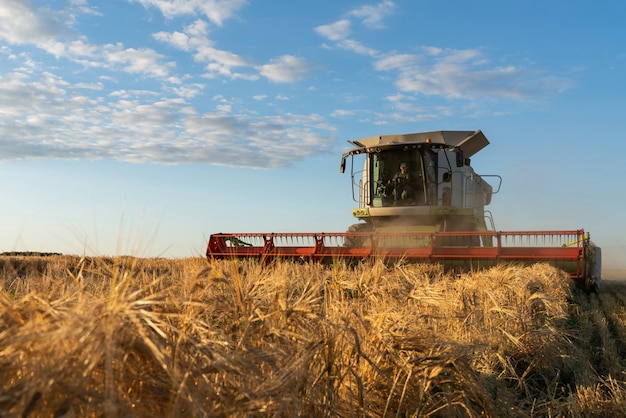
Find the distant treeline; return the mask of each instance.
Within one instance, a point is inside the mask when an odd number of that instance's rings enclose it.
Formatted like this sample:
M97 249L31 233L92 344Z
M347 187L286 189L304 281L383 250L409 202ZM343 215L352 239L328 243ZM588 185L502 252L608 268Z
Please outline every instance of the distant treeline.
M12 252L4 252L0 253L0 256L38 256L42 257L51 256L58 256L63 255L62 253L50 252L32 252L28 251L24 252L14 251L10 251Z

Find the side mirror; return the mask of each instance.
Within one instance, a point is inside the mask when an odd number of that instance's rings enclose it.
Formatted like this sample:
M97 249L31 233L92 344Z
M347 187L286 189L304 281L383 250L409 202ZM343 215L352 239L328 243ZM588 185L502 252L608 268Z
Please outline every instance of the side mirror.
M346 160L347 156L344 154L342 157L341 163L340 166L340 173L344 173L345 172Z
M451 172L445 172L443 175L443 182L447 183L451 181L451 176L452 178Z

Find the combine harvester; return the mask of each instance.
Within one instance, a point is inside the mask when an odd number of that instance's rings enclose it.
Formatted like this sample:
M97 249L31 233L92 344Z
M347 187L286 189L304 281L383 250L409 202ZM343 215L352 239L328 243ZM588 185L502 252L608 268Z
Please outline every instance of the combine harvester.
M396 135L375 136L350 142L355 148L342 156L340 171L345 173L346 163L350 158L354 199L359 205L352 215L362 221L353 225L344 233L220 233L209 236L206 258L254 258L267 261L278 259L302 259L326 262L375 258L442 264L446 269L467 270L489 267L504 263L529 264L547 262L565 271L583 287L590 291L597 290L601 280L601 249L593 244L584 229L553 231L495 231L492 214L484 208L498 191L502 181L499 175L477 175L470 164L470 158L490 143L480 130L476 131L442 131ZM354 164L355 156L365 157L364 166ZM496 191L484 178L493 178L497 184Z

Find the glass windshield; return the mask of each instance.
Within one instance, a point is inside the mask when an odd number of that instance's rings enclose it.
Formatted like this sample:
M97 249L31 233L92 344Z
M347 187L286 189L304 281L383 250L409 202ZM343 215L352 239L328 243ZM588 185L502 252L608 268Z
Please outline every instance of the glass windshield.
M386 150L370 154L370 170L371 176L370 183L372 200L371 205L375 207L421 205L429 205L436 200L437 192L437 154L428 148L413 148L405 150L401 149Z

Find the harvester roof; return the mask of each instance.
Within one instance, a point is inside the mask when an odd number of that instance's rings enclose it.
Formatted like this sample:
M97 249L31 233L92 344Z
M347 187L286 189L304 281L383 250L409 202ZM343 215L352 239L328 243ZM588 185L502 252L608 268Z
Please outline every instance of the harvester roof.
M471 157L489 144L488 140L480 130L474 131L437 131L405 134L373 136L353 141L349 141L358 148L369 148L384 145L405 144L422 143L426 142L444 144L446 145L460 147L467 158Z

